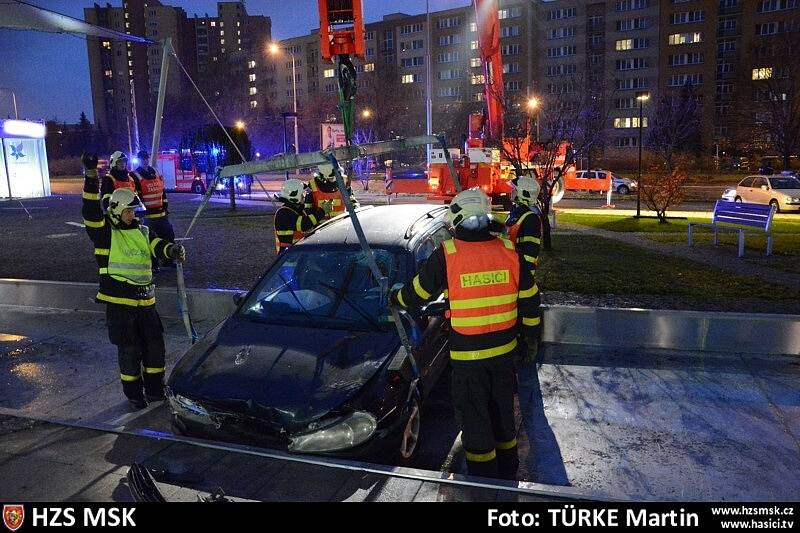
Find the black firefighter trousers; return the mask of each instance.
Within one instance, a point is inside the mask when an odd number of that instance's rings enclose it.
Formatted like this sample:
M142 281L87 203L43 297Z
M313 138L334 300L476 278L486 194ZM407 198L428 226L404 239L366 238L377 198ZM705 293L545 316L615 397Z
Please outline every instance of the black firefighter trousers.
M107 304L106 317L110 342L118 347L118 358L123 392L129 400L142 400L145 394L152 400L163 398L164 392L165 358L165 347L162 323L154 305L145 307L135 307L123 305Z
M465 452L469 474L473 475L515 480L519 464L517 447L514 402L515 375L512 353L486 359L471 361L451 361L452 371L452 395L456 420L462 430L462 442Z

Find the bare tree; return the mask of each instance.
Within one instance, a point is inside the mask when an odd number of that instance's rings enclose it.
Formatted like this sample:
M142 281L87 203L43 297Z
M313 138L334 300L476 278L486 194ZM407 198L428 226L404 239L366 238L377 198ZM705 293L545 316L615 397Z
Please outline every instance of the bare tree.
M757 69L753 72L755 95L756 100L752 117L756 132L761 134L771 150L782 157L784 169L789 169L790 157L798 153L800 146L800 69L796 56L800 51L800 31L794 29L772 38L775 42L771 46L758 48L757 54L762 57L769 66Z
M647 148L656 155L665 166L668 171L672 171L675 167L675 157L679 154L690 154L699 155L701 148L700 139L702 111L700 97L696 94L691 85L686 84L678 94L665 94L659 97L653 116L648 118L649 122L646 143Z
M687 169L689 165L688 158L685 154L671 154L670 164L665 163L661 155L650 155L646 167L648 171L648 179L640 184L640 193L647 207L655 211L660 223L664 224L668 222L666 215L668 209L681 203L684 197L685 185L688 178Z
M589 158L591 153L602 146L602 138L600 134L609 115L609 108L606 103L603 85L596 82L588 83L585 75L575 75L549 85L547 94L539 99L540 108L537 117L531 114L524 102L507 100L504 106L505 114L505 132L503 140L493 140L494 145L501 147L502 155L514 168L517 175L532 175L539 180L541 187L539 202L544 226L542 246L544 250L552 250L549 219L553 192L561 183L562 176L578 157ZM534 120L538 121L538 128L534 127Z

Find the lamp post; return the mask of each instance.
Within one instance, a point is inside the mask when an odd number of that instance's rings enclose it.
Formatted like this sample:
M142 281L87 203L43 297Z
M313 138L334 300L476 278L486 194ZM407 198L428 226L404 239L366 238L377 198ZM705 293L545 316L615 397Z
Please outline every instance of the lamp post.
M295 124L297 120L297 114L293 112L282 112L283 122L283 134L284 154L288 154L288 148L286 130L286 121L287 117L295 117ZM285 179L288 180L289 178L289 172L287 169L285 172ZM299 174L299 168L298 171Z
M636 218L641 217L641 200L642 178L642 142L643 120L643 103L650 98L648 94L643 94L636 97L639 103L639 120L638 127L639 131L638 148L638 170L637 193L637 201Z
M2 90L7 92L11 94L15 118L17 120L19 119L16 100L15 92L9 89L4 88L0 88L0 90Z
M291 56L292 72L293 102L294 124L294 137L295 153L299 153L299 147L298 104L297 97L296 74L296 62L294 54L288 50L283 50ZM269 45L269 53L276 56L280 54L280 48L278 44L273 43ZM296 169L296 173L299 177L299 169ZM283 152L286 153L287 146ZM287 180L288 178L288 170L287 172Z
M532 112L536 112L536 137L537 143L540 139L539 124L539 119L540 99L534 97L529 98L527 103L528 107Z

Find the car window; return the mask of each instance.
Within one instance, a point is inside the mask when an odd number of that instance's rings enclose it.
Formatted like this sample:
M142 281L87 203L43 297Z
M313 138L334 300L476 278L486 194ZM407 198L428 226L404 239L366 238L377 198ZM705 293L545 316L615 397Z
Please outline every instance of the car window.
M440 245L443 241L452 238L452 234L443 226L441 226L424 240L417 248L415 252L415 257L417 265L418 266L430 256Z
M739 186L744 187L752 187L753 178L752 177L749 177L745 178L740 182Z
M781 177L777 178L770 178L770 183L772 188L781 190L788 189L800 189L800 181L795 178L791 177Z
M385 295L378 282L372 275L366 256L358 248L346 247L328 250L314 247L303 250L297 247L282 255L239 310L242 317L256 321L279 324L329 328L365 330L385 328L390 322ZM374 248L373 253L380 269L387 277L389 286L406 278L404 257L398 252Z
M763 185L766 185L765 179L757 177L753 179L753 182L752 187L755 188L759 188Z

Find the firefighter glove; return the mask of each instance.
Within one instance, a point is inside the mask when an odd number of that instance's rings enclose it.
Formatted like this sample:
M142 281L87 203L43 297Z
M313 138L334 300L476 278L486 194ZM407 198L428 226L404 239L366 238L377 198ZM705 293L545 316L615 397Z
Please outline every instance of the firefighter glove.
M330 200L325 200L321 202L320 201L320 206L323 211L324 211L326 215L330 214L332 210L332 201Z
M97 154L93 154L83 153L81 157L81 161L83 166L85 170L96 170L98 165L98 158Z
M184 262L186 259L186 252L185 247L179 244L170 244L167 250L167 256L171 259L181 262Z

